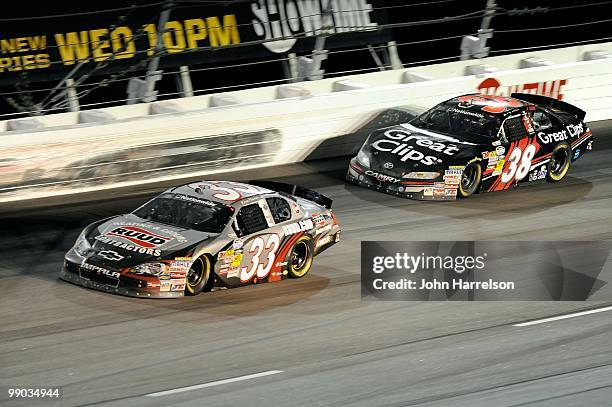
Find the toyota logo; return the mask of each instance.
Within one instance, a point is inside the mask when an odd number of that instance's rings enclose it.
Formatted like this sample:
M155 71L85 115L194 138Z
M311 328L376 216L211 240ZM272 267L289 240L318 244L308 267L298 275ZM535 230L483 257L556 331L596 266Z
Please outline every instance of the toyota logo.
M394 166L394 164L390 162L387 162L383 165L385 169L392 169Z

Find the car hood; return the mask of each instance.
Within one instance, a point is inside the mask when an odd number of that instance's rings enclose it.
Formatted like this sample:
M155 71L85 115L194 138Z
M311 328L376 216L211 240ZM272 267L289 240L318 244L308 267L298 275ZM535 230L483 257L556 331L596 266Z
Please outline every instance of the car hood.
M370 159L370 169L401 178L405 174L414 171L418 172L439 171L454 165L465 165L469 159L473 158L483 149L483 145L458 139L453 137L417 128L409 124L401 125L374 131L363 146L363 151Z
M96 227L86 236L92 247L88 256L88 262L92 261L117 268L131 267L144 262L173 258L177 256L183 256L195 246L205 240L217 237L219 234L215 233L201 232L149 221L138 217L132 214L128 214L109 219Z

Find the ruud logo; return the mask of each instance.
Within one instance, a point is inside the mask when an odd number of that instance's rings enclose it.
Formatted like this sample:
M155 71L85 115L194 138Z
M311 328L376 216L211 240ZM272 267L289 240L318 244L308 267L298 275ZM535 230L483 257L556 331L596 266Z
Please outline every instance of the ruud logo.
M155 248L171 240L172 238L156 234L141 228L133 226L119 226L106 233L106 236L116 236L127 240L141 247L148 248Z
M379 24L371 21L372 4L365 0L261 0L251 3L253 18L251 22L256 35L263 40L267 40L263 45L270 51L276 53L283 53L289 51L297 41L296 37L309 37L318 35L324 27L329 26L330 33L338 33L369 30L375 29ZM331 9L331 16L327 19L322 17L327 7ZM278 39L274 41L268 40Z

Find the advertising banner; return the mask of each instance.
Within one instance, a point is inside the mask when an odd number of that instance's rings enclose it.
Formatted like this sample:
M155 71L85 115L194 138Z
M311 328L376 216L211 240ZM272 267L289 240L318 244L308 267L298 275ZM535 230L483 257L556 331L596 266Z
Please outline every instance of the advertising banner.
M282 56L289 52L307 53L312 51L317 34L329 35L325 47L330 49L360 46L388 41L390 36L380 27L386 22L386 14L382 0L251 0L221 4L217 3L173 7L162 35L161 68L198 64L222 63L249 58L272 58ZM48 80L62 78L80 62L79 75L88 72L95 74L121 72L139 63L139 71L146 67L146 61L155 54L159 15L163 6L157 5L119 12L61 18L61 25L54 19L3 22L3 27L0 33L0 85L11 83L26 75L28 80ZM328 17L324 18L324 11L329 10Z

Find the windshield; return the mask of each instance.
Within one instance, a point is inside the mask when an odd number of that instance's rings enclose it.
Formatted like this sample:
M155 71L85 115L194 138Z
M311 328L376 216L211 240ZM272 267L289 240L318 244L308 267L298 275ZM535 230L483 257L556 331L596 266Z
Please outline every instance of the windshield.
M133 214L143 219L188 229L204 232L220 233L228 222L233 212L231 207L195 197L180 194L166 193L156 198L134 211Z
M481 111L474 111L470 109L460 107L457 101L450 101L444 102L429 110L414 119L410 124L419 128L429 130L451 136L464 140L480 142L485 142L496 139L501 123L501 117Z

